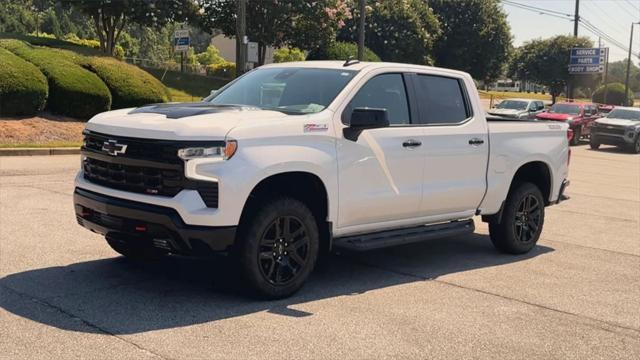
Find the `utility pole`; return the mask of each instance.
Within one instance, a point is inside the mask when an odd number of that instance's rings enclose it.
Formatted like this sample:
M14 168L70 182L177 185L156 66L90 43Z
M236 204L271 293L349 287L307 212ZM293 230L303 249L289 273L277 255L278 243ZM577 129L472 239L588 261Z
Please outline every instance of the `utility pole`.
M578 38L578 27L580 19L579 10L579 1L581 0L575 0L574 22L574 29L573 34L574 38ZM569 82L567 86L568 93L567 96L569 99L573 99L573 94L574 90L573 83L574 77L573 75L569 75Z
M627 96L629 85L630 68L631 62L632 49L633 35L633 29L635 24L640 24L640 23L632 23L631 26L630 40L628 54L626 73L625 84L625 90L624 94L625 98L625 106L627 101Z
M245 70L247 57L247 50L245 41L246 35L246 4L247 0L237 0L237 7L236 30L236 76L239 76L243 74Z
M366 0L359 0L359 13L360 19L359 17L358 34L358 50L357 57L359 61L363 61L364 57L365 37L365 28L366 6Z

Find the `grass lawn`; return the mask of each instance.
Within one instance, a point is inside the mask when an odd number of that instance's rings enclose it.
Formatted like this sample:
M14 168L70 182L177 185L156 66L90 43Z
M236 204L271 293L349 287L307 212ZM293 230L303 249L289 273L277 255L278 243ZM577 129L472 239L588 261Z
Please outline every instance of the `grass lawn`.
M198 101L202 98L208 96L212 90L218 89L227 83L230 80L207 76L187 73L182 73L178 71L174 71L150 68L143 68L148 72L161 81L165 86L169 88L169 91L172 96L172 101Z
M519 98L523 98L541 100L551 100L551 96L548 94L520 92L514 92L492 91L487 91L479 90L480 97L488 99L492 96L496 99Z

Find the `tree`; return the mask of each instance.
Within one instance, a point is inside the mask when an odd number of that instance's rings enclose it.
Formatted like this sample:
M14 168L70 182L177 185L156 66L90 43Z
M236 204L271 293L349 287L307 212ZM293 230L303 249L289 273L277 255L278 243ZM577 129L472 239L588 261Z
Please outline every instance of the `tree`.
M224 60L219 51L215 46L209 45L205 52L200 53L196 54L198 63L202 65L208 65L223 62Z
M338 41L324 47L313 51L308 54L307 60L340 60L344 61L350 58L356 59L358 50L356 44ZM367 47L365 47L363 61L372 62L378 62L382 60L371 50Z
M285 47L276 50L273 55L275 63L292 62L297 61L305 61L305 56L304 52L297 48L291 48Z
M271 46L276 48L287 47L295 47L310 50L318 47L322 44L332 42L336 35L337 31L351 15L350 10L346 5L345 0L319 0L311 2L296 0L279 0L277 1L254 1L247 8L247 35L250 40L258 43L258 64L262 65L265 59L266 47ZM225 36L231 37L236 35L236 0L200 0L202 7L202 15L200 19L200 27L211 32L215 29L220 29Z
M185 21L194 16L197 10L194 0L147 0L143 1L135 0L59 0L64 4L69 5L90 17L93 21L96 33L99 39L101 51L112 55L124 27L129 23L136 23L140 25L157 28L171 21Z
M467 0L462 3L449 0L430 0L429 4L438 18L442 34L435 44L434 53L436 65L461 70L470 73L473 78L488 82L497 79L502 73L512 51L512 38L506 14L499 4L499 0Z
M613 83L617 82L620 83L625 83L627 60L626 59L615 62L609 63L608 68L607 83ZM640 69L632 61L630 69L630 73L629 88L635 92L640 91Z
M382 1L368 0L365 28L365 45L369 48L384 61L393 61L420 64L431 64L433 60L431 56L435 40L440 34L438 20L424 0L392 0ZM358 37L357 26L359 16L356 12L353 17L346 21L346 26L339 33L338 40L355 43ZM357 9L357 0L350 0L349 5Z
M509 75L522 80L531 80L548 87L554 103L556 98L562 91L570 78L568 68L571 48L576 47L593 47L593 43L589 38L583 37L574 38L570 36L560 35L553 38L532 40L516 50L509 67Z
M625 98L625 87L623 83L615 82L617 83L608 83L606 86L606 92L607 94L606 103L604 98L605 92L605 85L601 86L594 92L592 100L598 103L604 103L612 105L627 106L633 106L634 95L632 91L629 89Z

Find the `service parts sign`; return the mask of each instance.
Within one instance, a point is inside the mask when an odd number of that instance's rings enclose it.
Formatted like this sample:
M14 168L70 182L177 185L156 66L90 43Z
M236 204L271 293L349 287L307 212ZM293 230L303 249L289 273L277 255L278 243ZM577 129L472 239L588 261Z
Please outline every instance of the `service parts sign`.
M174 47L176 52L187 51L190 45L190 43L189 30L183 29L179 29L174 31Z
M572 48L571 51L570 60L568 69L570 74L596 74L603 73L607 62L608 52L608 48Z

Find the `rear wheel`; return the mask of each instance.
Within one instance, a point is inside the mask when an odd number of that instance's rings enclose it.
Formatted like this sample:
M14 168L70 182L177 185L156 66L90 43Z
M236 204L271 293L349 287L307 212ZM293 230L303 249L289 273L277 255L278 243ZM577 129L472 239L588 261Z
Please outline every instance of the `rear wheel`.
M575 146L580 144L580 139L582 135L582 130L580 126L577 126L573 132L573 136L571 140L571 145Z
M490 223L489 227L491 239L495 247L504 252L514 254L521 254L530 251L536 244L542 231L544 220L544 199L538 187L530 183L521 183L511 191L506 199L500 223Z
M239 242L240 246L239 253L241 267L244 275L253 289L261 296L272 299L288 297L300 289L315 266L319 250L319 232L315 217L309 208L303 203L295 199L283 197L263 204L253 215L246 225L246 230L240 234Z

